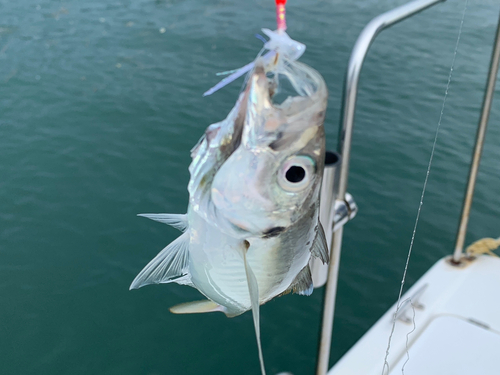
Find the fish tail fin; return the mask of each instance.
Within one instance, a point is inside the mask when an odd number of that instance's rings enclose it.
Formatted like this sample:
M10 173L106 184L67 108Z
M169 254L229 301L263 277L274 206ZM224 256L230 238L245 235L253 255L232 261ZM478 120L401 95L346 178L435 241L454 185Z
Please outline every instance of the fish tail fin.
M219 312L223 312L227 317L231 318L239 315L242 313L241 311L231 310L224 306L218 304L210 300L202 300L200 301L195 301L176 305L169 308L169 312L176 314L189 314L200 313Z
M228 309L210 300L200 300L202 301L197 301L179 304L174 306L169 309L171 313L178 314L187 314L200 313L215 312L217 311L226 313Z
M248 246L246 246L247 248L243 250L243 255L246 274L251 304L257 343L258 349L259 358L261 370L262 375L266 375L263 355L261 343L260 330L260 318L259 299L259 295L258 284L255 276L249 265L246 255L247 249L248 251ZM248 245L247 241L244 242Z
M154 259L150 261L136 277L131 284L130 289L136 289L149 284L154 284L174 282L184 285L188 285L191 283L188 271L189 255L189 231L184 233L162 250Z
M162 213L164 214L138 214L137 216L148 218L152 220L167 224L183 232L187 231L188 223L187 214L168 214Z

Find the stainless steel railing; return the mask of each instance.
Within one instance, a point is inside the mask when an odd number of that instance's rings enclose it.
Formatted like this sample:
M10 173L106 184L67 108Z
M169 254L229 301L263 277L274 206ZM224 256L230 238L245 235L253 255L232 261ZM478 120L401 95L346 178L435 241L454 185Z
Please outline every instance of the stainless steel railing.
M338 151L341 156L340 174L337 192L331 201L349 207L349 202L346 201L351 147L359 79L364 60L371 45L378 34L385 29L434 5L445 0L416 0L375 17L363 30L354 45L347 69L343 100L343 111L341 119L341 128L338 147ZM322 326L316 375L325 375L328 370L334 313L343 229L341 225L336 231L332 231L332 235L330 239L330 263L328 271L328 279L325 291ZM334 188L332 185L328 190L329 194L334 194ZM331 224L335 227L335 221Z
M471 207L482 151L490 112L495 89L495 85L497 78L500 60L500 18L499 18L492 54L488 76L486 85L481 114L478 126L476 138L476 142L471 163L468 182L463 205L461 217L458 229L455 248L451 264L459 265L461 261Z

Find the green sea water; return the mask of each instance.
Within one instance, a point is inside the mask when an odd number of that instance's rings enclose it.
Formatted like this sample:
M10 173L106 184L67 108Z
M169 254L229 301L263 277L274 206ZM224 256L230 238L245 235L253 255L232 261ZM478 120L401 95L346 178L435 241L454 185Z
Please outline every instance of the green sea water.
M276 24L273 0L81 0L0 0L0 374L43 375L138 375L259 374L259 367L251 313L230 319L221 314L177 316L167 312L171 305L201 299L196 289L175 285L158 285L129 292L129 284L144 265L179 234L176 230L135 216L138 212L186 212L189 152L209 124L221 120L233 106L242 83L237 82L205 99L201 94L217 82L216 72L237 68L251 61L263 44L253 35ZM348 189L359 205L359 214L345 228L331 360L332 365L396 300L455 47L464 1L449 0L382 33L370 50L361 78ZM452 251L500 4L496 1L470 0L407 278L409 286L435 262ZM352 46L365 24L375 16L400 4L404 0L290 0L287 7L289 34L308 45L302 61L322 72L330 92L326 126L328 148L336 148L344 73ZM269 374L287 370L297 375L314 373L323 293L321 288L310 297L290 295L273 300L260 308L263 349ZM494 101L466 242L500 235L500 97Z

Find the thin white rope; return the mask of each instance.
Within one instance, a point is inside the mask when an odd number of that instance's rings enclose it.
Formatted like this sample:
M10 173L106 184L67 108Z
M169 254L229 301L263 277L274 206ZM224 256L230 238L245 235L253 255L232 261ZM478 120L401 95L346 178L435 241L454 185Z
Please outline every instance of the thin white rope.
M424 182L415 222L412 235L405 266L400 288L396 308L396 312L394 316L396 316L401 306L401 298L405 282L414 242L417 227L419 220L427 185L433 159L444 112L446 102L451 82L452 76L457 54L463 26L466 11L469 0L465 0L465 3L455 48L449 75L439 119L436 130L434 140L430 157ZM389 337L382 371L382 375L384 375L387 368L387 375L390 370L388 359L392 339L397 319L395 318L393 322L391 332ZM409 359L409 355L408 346L406 346L407 362L406 360L405 366Z

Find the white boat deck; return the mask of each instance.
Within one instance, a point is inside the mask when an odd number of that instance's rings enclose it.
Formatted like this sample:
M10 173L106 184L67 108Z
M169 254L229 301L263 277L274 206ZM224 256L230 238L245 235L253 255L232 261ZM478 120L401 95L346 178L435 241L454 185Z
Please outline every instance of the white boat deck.
M410 298L422 306L415 309L415 331L408 336L408 347L409 359L404 368L404 375L500 375L500 268L500 258L484 255L471 262L464 269L449 265L444 258L439 261L417 281L413 287L402 297L402 301ZM396 307L395 304L379 320L335 365L327 375L381 375L387 346ZM383 374L401 374L403 366L407 359L406 348L407 334L414 329L412 320L413 310L408 302L405 312L399 317L408 318L408 322L397 321L391 343L389 359L390 371Z

